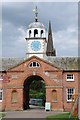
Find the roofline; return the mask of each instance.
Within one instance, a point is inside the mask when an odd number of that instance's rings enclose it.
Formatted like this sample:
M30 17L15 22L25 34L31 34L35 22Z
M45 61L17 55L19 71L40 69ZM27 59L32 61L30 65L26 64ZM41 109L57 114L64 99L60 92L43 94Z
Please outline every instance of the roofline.
M76 70L67 70L59 69L61 70L64 72L80 72L80 68L79 70L74 69ZM8 69L8 70L4 70L0 71L0 73L6 73L8 71L8 73L10 69L14 69L13 68L18 66L19 64L13 67ZM53 66L55 67L54 64ZM10 71L13 72L15 71ZM19 71L22 72L24 71ZM24 60L23 62L25 62ZM50 62L49 64L51 64ZM58 69L60 68L56 68ZM46 71L48 71L47 69ZM20 62L20 64L21 64L21 63ZM17 72L18 72L18 71L17 70Z
M29 58L24 60L25 61L22 61L16 65L4 71L9 71L14 68L20 65L21 64L26 62L32 59L33 58L39 59L40 60L52 66L61 71L62 71L62 69L57 67L51 63L38 57L37 56L33 56Z
M56 68L61 71L66 72L80 72L80 68L79 70L78 68L74 70L75 69L69 70L63 69L59 67L58 67L55 65L54 65L51 63L36 56L33 56L29 58L25 58L25 61L24 59L18 63L18 64L11 67L7 69L3 70L0 71L1 72L7 71L5 72L9 71L14 68L25 62L26 62L32 59L32 58L36 58L43 61L44 62Z
M75 70L63 70L63 72L80 72L80 68L79 70L77 69L73 69Z

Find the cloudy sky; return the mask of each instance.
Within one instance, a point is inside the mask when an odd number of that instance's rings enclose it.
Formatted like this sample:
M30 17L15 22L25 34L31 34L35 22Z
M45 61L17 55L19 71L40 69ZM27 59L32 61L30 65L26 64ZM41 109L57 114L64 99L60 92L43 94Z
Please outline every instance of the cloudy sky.
M34 14L32 11L35 7L37 5L39 13L38 18L39 16L39 21L45 25L46 31L48 31L48 24L49 20L51 21L53 34L54 40L54 47L55 47L57 52L57 56L77 56L78 54L78 3L76 2L3 2L2 7L2 30L0 26L0 35L1 37L1 30L2 32L2 56L5 57L24 57L26 53L26 41L25 39L26 35L26 31L29 24L34 21ZM0 24L1 26L1 17L0 19ZM1 50L1 46L0 48ZM0 55L1 57L1 53Z

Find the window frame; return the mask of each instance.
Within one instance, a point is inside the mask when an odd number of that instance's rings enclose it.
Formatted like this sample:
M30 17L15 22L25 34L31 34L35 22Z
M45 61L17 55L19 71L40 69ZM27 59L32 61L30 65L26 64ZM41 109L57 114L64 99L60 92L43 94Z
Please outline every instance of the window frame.
M34 61L29 64L29 68L39 68L40 67L40 63L39 63L35 61ZM32 65L31 66L31 64L32 64ZM37 65L34 65L35 64Z
M66 75L66 81L70 81L71 82L71 81L74 81L74 74L71 74L69 73ZM68 75L72 75L70 76L71 78L68 79ZM72 78L73 77L73 78Z
M0 81L4 80L3 79L3 75L0 75Z
M2 99L0 101L1 103L3 100L3 89L0 89L0 93L2 93Z
M71 95L75 94L75 88L67 88L66 91L66 98L67 102L71 102L72 100L73 99L68 99L68 95L69 95L73 94ZM73 93L69 94L71 93L68 93L68 89L73 89Z

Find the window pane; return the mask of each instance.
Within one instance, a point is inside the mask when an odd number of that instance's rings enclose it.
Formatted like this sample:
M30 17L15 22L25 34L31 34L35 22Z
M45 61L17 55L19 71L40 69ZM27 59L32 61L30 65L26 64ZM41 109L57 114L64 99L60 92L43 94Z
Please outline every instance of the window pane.
M37 62L31 62L29 66L32 67L40 67L40 64Z
M0 80L3 80L3 75L0 75Z
M32 63L31 62L30 67L32 67Z
M2 89L0 89L0 100L2 100Z
M74 75L72 74L67 74L67 81L74 81Z
M36 62L33 62L33 66L35 67L36 66Z
M2 100L2 92L0 92L0 100Z
M67 74L67 79L73 79L73 74Z
M37 65L38 66L39 66L38 62Z
M71 100L72 98L72 94L74 94L74 88L71 88L67 89L67 100Z

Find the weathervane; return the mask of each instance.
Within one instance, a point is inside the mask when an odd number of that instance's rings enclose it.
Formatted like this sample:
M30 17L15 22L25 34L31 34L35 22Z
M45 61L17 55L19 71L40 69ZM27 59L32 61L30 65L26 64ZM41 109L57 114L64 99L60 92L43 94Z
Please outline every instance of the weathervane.
M33 9L33 11L35 14L35 22L38 22L38 12L37 5L35 9Z

